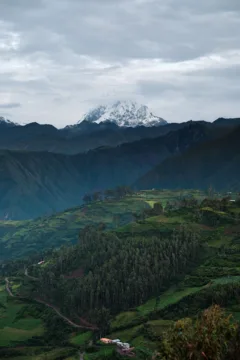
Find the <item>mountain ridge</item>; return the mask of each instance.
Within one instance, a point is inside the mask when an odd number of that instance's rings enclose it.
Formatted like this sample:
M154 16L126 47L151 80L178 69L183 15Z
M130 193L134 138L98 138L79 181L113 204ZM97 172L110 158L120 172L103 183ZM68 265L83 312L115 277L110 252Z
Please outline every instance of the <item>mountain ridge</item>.
M9 127L19 126L19 124L13 122L8 119L7 119L4 117L0 116L0 126Z
M135 142L122 144L115 147L104 147L76 155L58 154L47 152L39 152L0 150L0 159L1 180L0 185L0 217L4 218L8 212L10 219L24 219L37 217L46 213L63 210L68 207L80 205L83 194L113 187L119 185L130 185L159 163L167 158L185 151L195 144L218 136L214 128L206 127L202 124L190 123L185 127L154 139L141 139ZM225 132L224 127L219 133Z
M203 124L209 128L214 128L217 133L221 129L230 129L240 124L239 119L224 119L220 121L217 120L212 123L204 121L190 121L183 123L170 123L163 126L159 126L147 127L143 126L131 127L121 127L112 122L103 122L99 124L84 121L75 128L68 128L58 129L51 125L46 124L42 125L37 123L31 123L24 125L8 125L0 122L0 149L38 151L46 151L56 153L69 154L71 155L79 153L83 153L92 149L104 146L117 146L124 143L133 142L145 138L155 138L160 136L164 136L171 131L173 131L187 127L190 124Z
M196 144L189 150L178 156L172 158L166 159L143 176L134 184L138 188L150 188L154 187L158 188L167 187L172 189L177 188L186 188L189 186L192 188L207 188L213 184L217 190L225 190L231 188L235 190L240 187L240 145L239 141L240 135L240 125L238 127L224 135L216 139L209 140L203 144Z

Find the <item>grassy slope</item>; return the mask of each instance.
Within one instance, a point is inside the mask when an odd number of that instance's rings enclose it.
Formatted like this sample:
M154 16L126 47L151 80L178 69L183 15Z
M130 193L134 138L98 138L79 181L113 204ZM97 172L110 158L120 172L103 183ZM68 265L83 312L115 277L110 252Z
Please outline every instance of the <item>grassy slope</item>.
M147 324L154 333L158 335L173 323L171 319L160 319L149 321L148 318L155 310L162 310L169 305L177 303L181 300L190 295L200 292L206 287L213 287L219 284L225 285L229 283L240 282L240 252L238 262L229 255L228 259L222 260L218 265L219 260L216 254L219 248L223 246L227 249L229 248L240 249L240 245L233 244L236 226L228 225L215 228L208 227L192 223L191 225L197 227L208 239L207 244L210 255L190 274L186 275L183 281L171 287L166 291L160 295L160 301L156 307L156 298L151 299L138 307L135 310L121 313L115 317L111 323L112 333L108 336L111 338L118 337L124 341L128 341L137 348L142 346L150 350L156 348L157 342L153 343L146 337L143 331L143 323ZM145 232L149 230L149 223L154 227L159 226L159 230L168 227L176 226L180 223L187 223L188 220L186 216L168 218L162 215L155 217L149 218L146 222L132 227L133 233ZM240 306L235 305L228 308L228 309L238 321L240 318ZM192 276L196 277L201 280L205 277L205 281L201 286L189 285L189 279ZM124 233L129 231L129 225L118 230ZM216 265L221 267L221 273Z
M199 292L207 286L212 286L234 282L240 280L240 271L239 262L231 261L231 257L221 261L221 272L218 271L219 261L216 255L217 250L224 245L227 248L235 248L239 245L233 244L234 232L235 227L231 225L221 226L214 228L192 223L191 226L196 226L205 236L203 237L208 239L207 244L210 255L205 258L201 264L183 279L180 283L173 286L160 295L160 301L156 308L156 298L150 299L144 304L131 311L121 313L112 320L110 338L119 338L123 341L129 342L136 347L138 359L141 359L142 350L153 351L157 345L157 341L150 341L145 332L143 324L147 324L150 329L155 335L158 335L173 323L170 319L161 319L149 320L148 316L156 310L162 310L169 305L177 303L189 295ZM147 232L152 229L166 230L177 226L181 223L188 223L189 219L187 215L180 215L169 217L162 215L146 219L145 223L126 225L116 230L123 235L130 232L135 233ZM131 200L133 206L138 206L142 202L153 206L155 202L160 200L165 202L180 195L176 192L168 192L146 191L141 193ZM79 332L70 338L70 343L80 346L88 343L92 333L86 332ZM88 211L91 216L95 215L99 220L97 213L102 205L99 203L90 206ZM120 204L113 203L110 205L104 204L105 207L111 206L111 211L114 209L119 212L120 208L126 206L126 200ZM207 280L202 284L197 286L188 283L192 277ZM240 319L240 307L233 306L229 308L236 318ZM106 353L110 353L112 349L104 346L97 354L101 358ZM92 360L96 359L96 354L88 354L86 358ZM196 193L197 197L202 198L202 194ZM64 216L69 212L64 212Z
M10 352L16 348L16 355L12 354L8 356L8 359L15 360L56 360L60 359L71 360L79 360L78 350L71 346L71 341L68 347L52 349L54 348L45 348L41 346L29 346L25 347L26 342L36 336L41 338L45 332L42 320L31 316L19 313L27 305L23 300L19 301L13 298L9 297L5 289L5 283L3 279L0 279L0 359L1 357L1 348L8 347ZM16 290L18 285L15 281L11 280L12 290ZM73 341L73 345L80 345L79 343ZM82 336L87 339L85 332Z
M20 310L24 307L24 303L9 297L6 292L4 282L2 282L0 286L0 303L5 307L0 307L0 346L7 346L12 345L16 342L26 341L34 336L41 336L43 333L43 326L41 320L32 317L28 317L18 318L18 314Z
M29 221L18 222L4 221L0 222L0 234L2 234L0 239L1 253L3 257L18 257L26 255L32 252L40 251L52 247L57 247L63 244L69 244L77 241L79 231L88 224L96 224L103 221L109 229L116 227L117 225L114 220L114 216L117 215L120 217L120 225L132 221L132 213L140 211L145 207L150 207L147 203L139 198L133 199L127 198L119 201L100 202L70 209L52 216Z
M150 352L157 348L158 340L151 341L144 331L144 324L148 326L150 332L158 336L170 326L174 322L170 319L164 319L160 318L153 320L149 320L149 316L157 310L163 310L168 306L179 302L186 299L186 304L189 300L188 296L196 294L202 291L207 287L214 287L219 284L225 285L229 283L240 282L240 269L239 265L240 259L240 253L238 261L230 257L224 260L219 260L217 255L218 249L225 245L225 249L232 248L236 249L237 245L232 242L238 228L233 225L219 226L215 228L198 224L191 223L190 225L199 229L207 240L208 255L203 259L202 263L189 274L179 283L171 287L160 295L160 300L156 307L156 298L149 299L147 302L132 310L118 314L111 322L111 331L108 337L113 338L119 338L123 341L125 341L136 347L137 357L141 359L143 349ZM162 215L146 219L145 223L127 225L116 230L122 234L132 232L132 234L147 233L151 230L163 230L178 226L181 223L188 223L189 219L187 215L168 217ZM235 305L227 308L234 316L238 321L240 318L240 306ZM197 286L193 284L188 285L192 277L194 282L196 278L203 282ZM220 261L221 272L218 267ZM83 334L79 337L84 338ZM146 200L150 202L155 200Z
M132 221L132 214L142 210L143 208L153 206L155 202L160 201L164 204L169 200L173 200L179 196L182 192L156 191L142 191L133 197L124 199L119 201L99 202L67 210L50 217L41 218L30 221L0 221L0 242L2 253L9 251L14 257L25 255L31 250L38 251L44 247L53 246L58 246L62 244L76 241L80 229L89 224L95 224L101 222L106 223L109 229L117 227L113 220L114 215L118 215L121 217L119 226ZM22 343L34 336L38 336L43 334L43 329L41 321L30 317L26 318L21 318L15 321L18 313L26 304L11 298L6 295L4 280L2 281L0 289L0 301L7 309L0 308L0 346L6 346L13 345L15 341ZM80 346L86 344L92 335L88 332L84 333L80 332L70 338L70 344ZM48 359L56 359L61 349L56 352L48 352ZM17 359L27 359L33 358L25 350L23 355ZM34 355L39 360L43 358L43 355ZM18 285L13 283L13 293ZM104 348L102 352L109 352L108 348ZM94 358L94 356L88 355L89 359ZM153 219L152 223L158 223ZM128 313L127 318L131 319Z
M143 191L132 197L128 197L118 201L99 202L66 210L51 216L39 218L35 220L23 221L0 221L0 258L15 258L20 257L52 247L58 247L63 244L68 245L77 241L79 231L88 224L96 224L103 221L109 229L113 229L119 226L121 231L121 226L133 221L132 214L140 211L146 207L152 206L156 202L161 200L164 206L168 200L172 200L187 192L180 191L172 192L167 191ZM193 191L197 198L203 198L204 194ZM113 219L116 214L120 218L118 223Z

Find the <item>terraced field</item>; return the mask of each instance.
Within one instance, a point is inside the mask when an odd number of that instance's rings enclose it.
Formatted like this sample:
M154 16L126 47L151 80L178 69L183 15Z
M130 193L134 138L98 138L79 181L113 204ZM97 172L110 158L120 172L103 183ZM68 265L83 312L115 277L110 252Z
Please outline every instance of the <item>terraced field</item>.
M77 207L46 217L39 218L34 220L20 221L0 221L0 261L7 258L17 258L29 255L33 253L40 252L46 249L59 247L62 245L69 245L77 242L79 231L87 225L91 225L100 223L104 223L108 229L115 229L125 225L134 222L133 214L141 212L143 209L153 207L154 203L160 201L165 205L167 201L175 200L180 196L191 194L200 199L204 197L203 193L196 191L187 191L183 192L177 191L159 191L153 190L151 191L142 191L132 196L120 200L112 201L101 201ZM149 226L156 227L158 222L154 218ZM128 227L132 232L132 226ZM137 228L133 231L138 231Z
M113 339L118 338L134 346L138 359L150 358L159 345L159 337L173 324L173 320L186 316L194 316L205 307L201 302L205 297L211 302L211 294L217 294L221 289L240 285L240 229L237 220L233 223L230 216L229 224L226 219L227 212L216 212L219 217L219 223L213 226L196 220L192 215L192 210L177 211L149 217L143 221L134 222L132 214L147 208L153 208L155 203L161 201L164 205L168 201L178 198L182 194L178 192L158 191L153 190L148 192L144 191L131 198L126 198L117 202L100 202L69 210L51 217L23 223L9 224L2 238L2 243L17 251L21 255L20 247L15 247L16 243L20 245L20 234L37 251L38 245L47 246L46 233L50 242L57 244L74 242L73 237L77 237L78 231L86 225L105 222L108 229L115 230L119 238L127 236L159 236L178 230L181 225L197 230L201 236L202 254L199 258L199 263L193 267L189 267L189 271L181 275L180 280L168 284L165 291L136 307L112 317L108 337ZM43 325L40 320L33 317L17 318L24 304L19 301L9 298L2 283L0 290L0 347L12 345L19 341L23 343L32 336L41 336L43 332ZM89 331L79 331L74 328L68 339L69 348L67 351L72 351L71 346L78 348L91 347L93 333ZM84 360L114 359L114 347L98 345L93 352L84 354ZM228 312L233 314L235 319L240 320L240 307L234 298L224 304ZM40 354L35 358L40 360L44 359L55 360L66 350L60 349L60 354L55 350L48 351L47 355ZM37 245L32 241L33 234L39 234ZM70 356L66 355L66 359L80 359L76 354ZM205 195L197 192L196 197L200 199ZM29 354L27 357L18 357L18 359L30 360ZM17 283L12 286L13 291L17 291ZM60 232L62 237L59 242ZM8 224L4 223L2 228Z
M149 206L144 200L138 199L129 199L127 198L121 201L99 202L67 210L49 217L41 218L35 220L19 222L3 221L0 222L0 260L6 258L12 257L13 258L26 256L37 251L41 251L51 247L58 247L63 244L67 245L77 242L79 231L87 225L97 224L102 222L106 225L108 229L113 229L120 225L125 224L133 220L132 214L140 211ZM24 248L22 245L24 242Z
M7 346L16 344L23 341L30 339L34 336L41 336L44 331L42 321L39 319L28 316L19 318L18 316L20 312L24 307L24 303L8 296L5 287L5 283L2 282L0 288L0 346Z

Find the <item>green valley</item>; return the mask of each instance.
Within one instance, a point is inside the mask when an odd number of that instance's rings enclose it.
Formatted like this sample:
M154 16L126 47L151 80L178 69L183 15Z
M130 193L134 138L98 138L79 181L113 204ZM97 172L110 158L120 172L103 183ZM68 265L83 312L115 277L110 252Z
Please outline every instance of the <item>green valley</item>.
M60 247L62 245L70 245L77 242L79 231L88 225L93 225L103 222L108 229L113 229L131 222L134 220L134 214L139 213L146 208L152 207L155 202L160 201L165 205L167 201L177 200L179 197L184 196L184 191L150 191L141 191L131 196L119 200L99 201L73 208L68 209L63 212L57 213L51 216L42 217L32 220L17 221L9 220L1 220L0 223L0 260L4 258L14 258L26 256L33 253L37 253L50 248ZM204 193L194 190L189 193L196 195L199 199L204 197Z
M240 221L239 217L240 205L238 194L225 195L212 193L209 189L209 196L199 191L183 191L153 190L136 193L118 200L108 200L89 203L82 207L68 210L53 217L35 220L35 226L42 221L43 229L55 226L56 249L49 249L44 255L44 263L38 266L36 254L30 255L25 260L5 261L1 271L2 275L0 304L1 310L0 326L4 335L1 339L5 353L16 352L13 359L77 359L83 355L85 360L126 358L115 351L116 346L100 344L99 337L105 337L130 343L134 350L137 359L151 359L166 353L165 335L170 342L175 330L182 318L190 318L194 321L188 327L197 325L201 320L202 311L217 303L225 309L226 315L232 314L235 324L240 317L239 299L240 295ZM57 219L66 219L69 213L75 215L69 222L75 230L76 239L71 241L72 245L62 238ZM13 297L6 293L4 277L8 277ZM11 224L15 235L24 225L20 223ZM212 313L223 319L223 313L212 307ZM113 214L122 216L122 220L114 223L112 219ZM26 228L33 226L34 221L28 221ZM5 240L10 234L5 230ZM83 214L84 207L89 209ZM28 272L23 271L27 265Z

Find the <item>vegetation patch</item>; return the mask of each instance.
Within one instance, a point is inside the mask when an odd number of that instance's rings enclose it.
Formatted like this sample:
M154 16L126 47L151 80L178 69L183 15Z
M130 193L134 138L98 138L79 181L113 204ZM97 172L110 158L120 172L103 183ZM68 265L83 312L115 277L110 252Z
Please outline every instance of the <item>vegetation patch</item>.
M70 339L70 342L75 345L79 345L81 346L86 344L92 337L92 332L88 331L89 332L84 332L79 334L75 336Z
M138 312L134 311L129 311L127 312L123 312L117 315L111 322L111 327L113 331L115 329L127 327L140 318Z
M203 287L198 287L186 288L182 290L179 290L175 287L173 287L168 290L159 296L159 298L153 298L137 308L140 314L143 315L153 312L156 310L164 309L166 307L171 304L177 303L180 300L186 296L190 294L194 294L194 293L199 291Z

